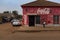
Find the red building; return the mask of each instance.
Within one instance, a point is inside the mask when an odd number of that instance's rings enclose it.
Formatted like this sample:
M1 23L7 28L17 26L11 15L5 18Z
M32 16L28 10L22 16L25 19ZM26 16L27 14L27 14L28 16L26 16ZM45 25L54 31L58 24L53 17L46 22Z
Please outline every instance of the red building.
M23 25L28 26L36 26L41 24L45 21L47 25L51 24L49 25L54 24L60 24L60 4L48 1L44 0L39 0L29 3L25 4L21 6L23 10Z

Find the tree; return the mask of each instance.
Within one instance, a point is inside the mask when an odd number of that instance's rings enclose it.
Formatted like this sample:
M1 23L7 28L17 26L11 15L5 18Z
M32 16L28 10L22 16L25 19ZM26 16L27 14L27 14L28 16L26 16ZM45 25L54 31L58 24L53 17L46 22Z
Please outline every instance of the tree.
M14 10L16 11L12 11L12 12L16 19L18 16L18 11Z
M5 11L2 13L11 13L9 11Z
M18 18L21 19L22 19L22 15L18 15Z

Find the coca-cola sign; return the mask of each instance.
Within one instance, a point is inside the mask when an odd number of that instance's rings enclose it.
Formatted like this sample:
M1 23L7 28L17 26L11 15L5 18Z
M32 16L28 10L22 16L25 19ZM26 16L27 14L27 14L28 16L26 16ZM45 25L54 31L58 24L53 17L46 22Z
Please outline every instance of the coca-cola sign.
M38 8L37 10L37 14L49 14L50 12L50 8Z

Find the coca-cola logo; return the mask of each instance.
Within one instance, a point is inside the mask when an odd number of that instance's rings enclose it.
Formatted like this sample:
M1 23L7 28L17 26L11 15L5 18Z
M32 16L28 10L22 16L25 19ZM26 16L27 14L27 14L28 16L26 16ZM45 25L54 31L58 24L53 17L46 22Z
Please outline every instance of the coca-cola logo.
M50 8L42 8L44 9L38 8L37 10L37 14L49 14L50 12Z

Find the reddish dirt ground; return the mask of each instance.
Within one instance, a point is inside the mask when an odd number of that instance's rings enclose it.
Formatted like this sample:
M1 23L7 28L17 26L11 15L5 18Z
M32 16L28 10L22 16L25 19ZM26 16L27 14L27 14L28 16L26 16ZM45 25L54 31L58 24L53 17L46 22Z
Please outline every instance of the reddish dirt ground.
M0 24L0 40L60 40L60 31L47 31L35 32L19 32L11 33L10 28L13 26L9 23L4 23L6 24Z

